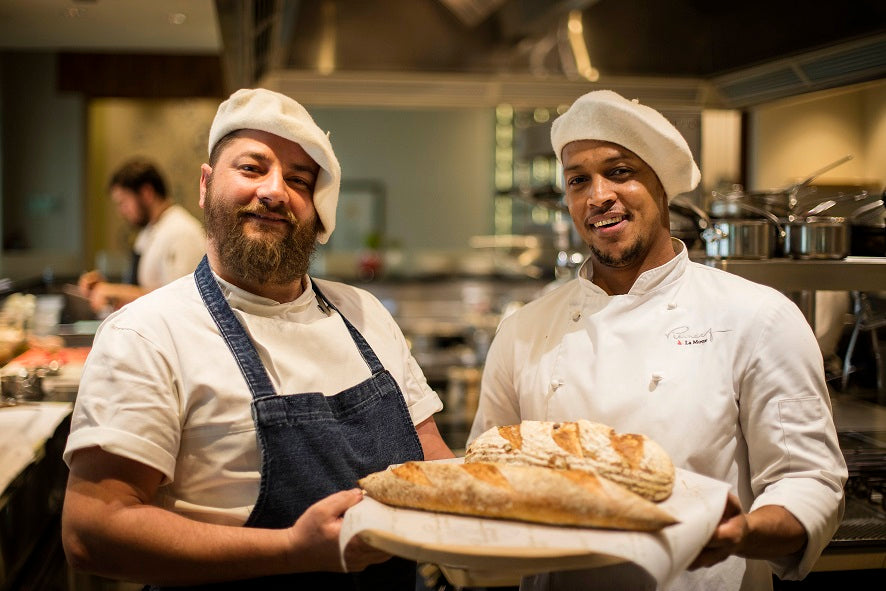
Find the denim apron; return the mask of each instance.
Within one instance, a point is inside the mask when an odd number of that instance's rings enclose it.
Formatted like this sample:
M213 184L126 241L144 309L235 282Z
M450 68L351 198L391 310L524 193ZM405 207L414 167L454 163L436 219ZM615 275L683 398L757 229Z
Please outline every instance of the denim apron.
M318 392L277 395L251 340L226 301L204 257L194 274L200 295L238 364L252 394L252 409L261 457L259 496L245 526L264 528L288 528L313 503L335 492L356 487L359 478L397 463L423 459L423 452L403 396L395 380L383 366L363 336L313 284L316 295L341 317L361 355L371 370L370 378L333 396L326 396ZM358 573L303 573L201 586L206 589L365 590L415 589L415 563L396 557Z

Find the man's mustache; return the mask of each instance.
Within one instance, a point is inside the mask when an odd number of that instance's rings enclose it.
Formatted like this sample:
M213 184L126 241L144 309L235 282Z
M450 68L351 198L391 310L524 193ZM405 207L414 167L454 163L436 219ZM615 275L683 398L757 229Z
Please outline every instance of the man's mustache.
M237 210L237 216L242 217L248 215L263 215L267 213L272 213L284 217L291 225L298 225L298 220L293 213L282 204L271 206L265 205L264 202L259 202L259 205L253 206L243 206Z

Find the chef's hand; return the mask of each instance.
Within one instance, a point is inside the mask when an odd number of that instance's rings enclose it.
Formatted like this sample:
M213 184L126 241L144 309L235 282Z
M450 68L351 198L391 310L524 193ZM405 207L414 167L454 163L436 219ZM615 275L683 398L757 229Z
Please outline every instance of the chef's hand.
M147 291L136 285L117 283L99 282L93 286L89 297L90 305L94 312L102 319L110 313L135 300Z
M344 512L350 507L362 500L362 492L357 488L332 494L310 506L294 524L292 532L299 555L297 562L305 567L301 570L336 572L342 572L342 564L339 546L339 537ZM391 555L372 548L356 536L346 546L344 554L348 572L358 572L370 565L388 560Z
M110 313L119 308L119 299L116 292L116 285L102 281L98 281L91 286L88 297L91 309L101 318L105 317Z
M713 534L705 546L689 567L690 570L714 565L724 560L731 555L738 553L749 531L749 526L747 516L742 510L739 499L734 495L730 493L727 497L726 505L720 521Z
M800 521L784 507L776 505L763 505L748 513L742 511L739 498L729 493L721 520L710 539L689 568L692 569L714 565L722 561L732 554L751 559L771 560L790 555L796 555L798 560L805 548L807 541L807 533Z
M81 275L78 280L78 286L80 291L83 296L88 298L96 284L106 281L105 277L99 270L91 270Z

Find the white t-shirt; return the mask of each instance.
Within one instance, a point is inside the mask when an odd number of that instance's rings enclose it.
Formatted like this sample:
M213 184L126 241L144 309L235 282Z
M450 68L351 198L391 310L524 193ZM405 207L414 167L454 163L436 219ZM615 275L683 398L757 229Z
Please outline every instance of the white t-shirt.
M691 262L684 247L675 259L640 276L628 294L609 296L589 279L590 264L583 268L580 277L532 302L503 320L486 359L479 408L469 439L494 426L518 423L522 420L573 420L582 418L607 424L619 431L647 434L669 452L676 466L730 483L746 511L770 504L786 507L806 528L809 538L805 554L770 564L781 578L796 578L806 575L840 523L846 468L837 440L819 351L812 330L796 306L780 292L714 268ZM772 586L768 563L733 557L715 567L684 573L673 589L767 589Z
M192 274L156 290L113 313L101 325L83 371L64 458L67 463L75 450L95 446L162 471L167 482L160 489L156 504L197 520L236 525L244 524L258 496L260 459L250 410L251 394L238 366L200 298ZM321 311L310 281L307 289L296 301L280 304L220 282L224 295L249 334L278 393L320 392L331 396L368 378L370 371L338 314ZM410 353L401 331L383 305L368 292L339 283L318 280L319 287L364 337L402 390L414 425L442 409L442 405Z
M180 205L172 204L161 215L156 222L145 227L138 233L133 248L140 257L138 266L137 279L138 285L150 291L194 271L205 253L206 249L206 239L203 227L199 221Z

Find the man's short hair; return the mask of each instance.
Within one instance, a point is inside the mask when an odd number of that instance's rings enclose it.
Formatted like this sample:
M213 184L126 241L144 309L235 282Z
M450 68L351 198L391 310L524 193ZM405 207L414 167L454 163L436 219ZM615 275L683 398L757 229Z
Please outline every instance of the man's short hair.
M158 167L148 159L138 157L128 160L113 173L109 182L109 188L119 186L137 193L141 187L146 184L150 185L156 194L162 198L166 198L167 194L166 183Z

